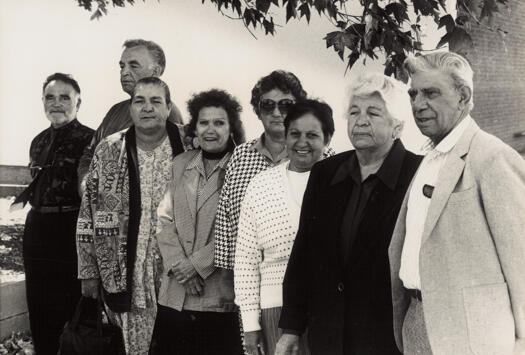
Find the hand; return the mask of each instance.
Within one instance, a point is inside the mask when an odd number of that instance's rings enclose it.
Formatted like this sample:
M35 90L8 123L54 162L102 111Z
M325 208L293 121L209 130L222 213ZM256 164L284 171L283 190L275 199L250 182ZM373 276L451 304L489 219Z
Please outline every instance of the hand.
M198 275L188 280L183 284L186 290L186 292L194 296L202 296L204 293L204 283L203 279L199 276Z
M244 334L244 344L248 355L265 355L266 353L263 341L263 335L261 330L256 331L246 332Z
M301 338L297 335L291 334L283 334L277 343L276 348L275 355L297 355L299 352L299 340Z
M86 280L81 280L81 292L84 297L86 297L96 299L98 298L99 290L99 279L84 279Z
M194 267L191 263L187 257L182 260L180 260L173 264L171 269L168 272L168 276L173 277L181 284L185 283L190 279L196 276L198 276L197 272Z

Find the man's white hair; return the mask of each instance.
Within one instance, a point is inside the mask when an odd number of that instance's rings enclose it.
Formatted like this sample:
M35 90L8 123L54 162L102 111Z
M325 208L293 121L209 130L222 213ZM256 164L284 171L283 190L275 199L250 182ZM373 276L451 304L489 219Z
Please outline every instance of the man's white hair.
M350 86L348 92L348 108L350 108L354 96L367 97L378 94L384 102L387 110L392 118L401 122L414 121L410 100L408 93L408 87L403 83L395 79L380 73L367 72L360 75Z
M417 57L412 55L407 58L404 63L404 67L411 76L417 72L423 72L431 70L437 70L450 75L457 90L463 86L470 88L471 96L467 104L468 110L470 112L474 106L473 99L473 71L467 60L459 54L452 52L444 52L440 51L423 55Z

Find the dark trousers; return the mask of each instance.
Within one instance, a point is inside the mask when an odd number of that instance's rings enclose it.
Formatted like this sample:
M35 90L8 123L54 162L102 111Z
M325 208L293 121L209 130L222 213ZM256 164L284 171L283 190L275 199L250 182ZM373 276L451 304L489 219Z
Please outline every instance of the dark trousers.
M26 219L23 242L23 253L26 282L26 294L29 313L30 327L35 349L37 355L57 354L58 348L58 340L64 325L71 318L80 296L80 284L77 278L77 264L75 236L78 211L59 213L41 213L31 210Z
M239 328L238 313L234 312L222 313L216 312L179 311L158 304L158 310L153 338L155 343L154 354L177 355L232 355L243 354L241 341L239 335Z

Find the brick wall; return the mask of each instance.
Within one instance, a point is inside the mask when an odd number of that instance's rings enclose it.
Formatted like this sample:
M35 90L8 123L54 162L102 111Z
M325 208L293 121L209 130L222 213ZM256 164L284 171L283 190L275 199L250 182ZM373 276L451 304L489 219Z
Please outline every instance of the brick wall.
M525 0L509 0L509 8L501 8L500 12L494 16L492 26L500 27L509 33L501 37L497 32L487 29L486 18L483 25L472 25L470 33L473 39L475 49L466 55L474 68L474 109L471 115L483 129L495 135L513 147L521 153L525 155L525 20Z

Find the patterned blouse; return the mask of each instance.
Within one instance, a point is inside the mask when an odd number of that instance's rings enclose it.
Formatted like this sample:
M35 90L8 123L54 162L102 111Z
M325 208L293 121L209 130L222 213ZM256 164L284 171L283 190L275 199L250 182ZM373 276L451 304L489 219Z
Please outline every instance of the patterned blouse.
M215 265L222 268L233 269L234 263L238 224L240 213L241 203L243 199L248 185L252 178L260 172L281 162L274 162L265 154L260 150L262 135L261 137L237 146L233 153L228 165L226 173L225 182L222 189L217 210L215 229ZM327 148L323 154L323 158L331 156L335 154L332 148Z
M159 290L162 267L162 262L156 237L157 215L157 208L164 195L168 184L171 180L172 172L172 150L167 136L163 143L153 151L145 151L137 148L139 164L142 214L139 229L133 281L133 304L138 307L143 308L156 302L155 292Z

